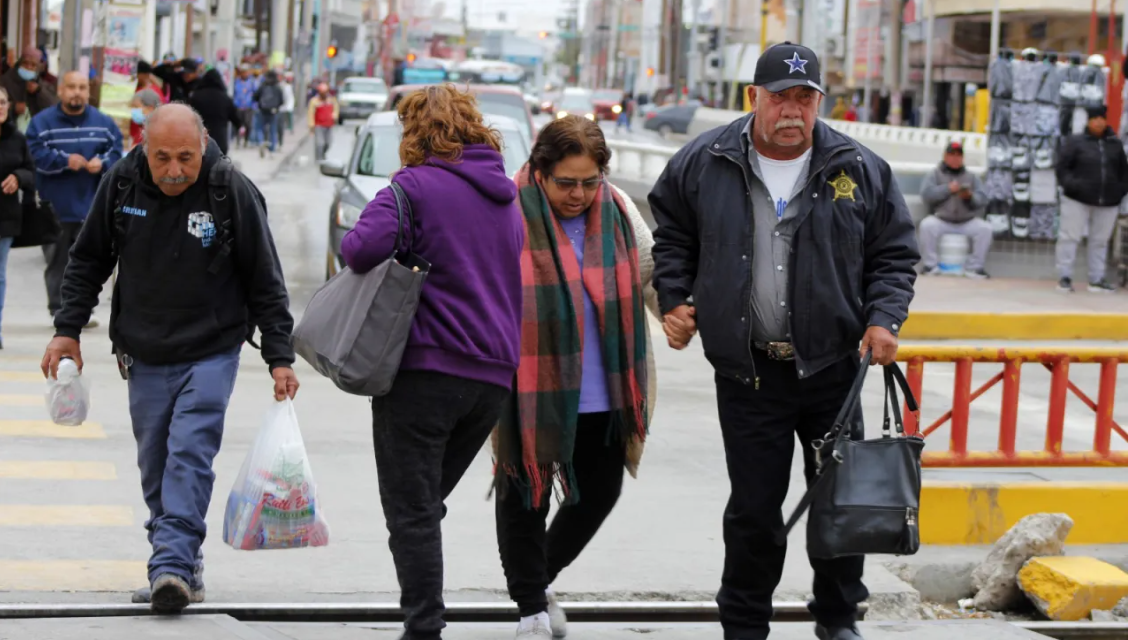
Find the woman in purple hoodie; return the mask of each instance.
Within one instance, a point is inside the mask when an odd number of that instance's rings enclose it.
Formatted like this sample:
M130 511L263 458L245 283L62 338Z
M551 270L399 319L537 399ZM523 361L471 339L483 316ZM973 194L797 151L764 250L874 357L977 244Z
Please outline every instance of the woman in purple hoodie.
M443 623L443 567L440 523L446 511L444 503L496 425L503 402L509 394L518 365L522 299L521 258L525 235L522 214L516 203L517 188L504 171L499 134L485 126L472 96L448 84L422 89L405 97L397 109L404 129L399 153L403 168L393 176L411 202L415 223L407 235L415 252L431 263L397 378L389 394L372 400L374 442L381 501L390 536L389 543L402 591L401 604L405 614L405 640L440 638ZM398 215L392 189L384 188L366 207L354 229L343 238L342 251L346 264L357 273L369 271L393 253Z

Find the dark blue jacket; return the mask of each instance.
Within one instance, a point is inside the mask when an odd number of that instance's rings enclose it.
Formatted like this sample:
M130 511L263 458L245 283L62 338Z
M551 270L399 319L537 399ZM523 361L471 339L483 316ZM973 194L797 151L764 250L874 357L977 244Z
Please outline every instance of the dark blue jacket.
M809 176L800 193L799 225L793 239L789 279L790 326L799 378L806 378L856 351L867 326L882 326L896 335L907 317L915 279L914 265L919 259L913 220L888 164L866 148L819 121L815 126ZM705 353L719 374L753 385L756 378L750 343L754 219L750 194L751 169L744 131L752 115L698 136L674 155L648 197L657 226L654 235L654 281L663 313L692 300Z
M25 134L37 169L36 186L41 198L51 203L61 222L83 222L87 216L100 180L122 156L122 136L116 122L90 105L78 116L67 115L57 103L33 117ZM95 175L86 170L72 171L67 164L71 154L77 154L89 160L98 157L102 163L102 170Z

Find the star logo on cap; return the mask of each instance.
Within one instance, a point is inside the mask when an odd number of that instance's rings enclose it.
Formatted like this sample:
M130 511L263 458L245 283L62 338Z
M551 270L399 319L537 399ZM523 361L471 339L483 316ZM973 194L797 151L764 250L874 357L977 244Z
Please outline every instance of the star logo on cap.
M805 74L805 66L809 61L800 58L797 51L795 52L792 58L783 61L789 66L789 74L792 73L799 72Z

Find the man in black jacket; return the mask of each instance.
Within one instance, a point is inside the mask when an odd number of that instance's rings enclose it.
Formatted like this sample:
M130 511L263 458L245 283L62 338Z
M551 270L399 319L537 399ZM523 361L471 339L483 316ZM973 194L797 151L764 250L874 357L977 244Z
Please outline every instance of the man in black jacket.
M1105 278L1108 244L1115 227L1120 203L1128 192L1128 160L1121 142L1107 123L1105 106L1087 108L1089 118L1086 131L1066 138L1061 147L1056 172L1058 181L1063 190L1056 254L1056 263L1060 278L1058 288L1063 291L1073 292L1072 273L1078 245L1088 229L1088 291L1096 293L1112 293L1116 288Z
M56 336L48 346L41 366L45 376L55 377L60 359L70 357L82 368L79 337L104 284L118 264L119 270L114 288L110 335L123 377L128 380L131 415L144 496L151 513L146 526L153 549L148 567L153 611L172 614L204 598L201 547L214 479L212 462L219 449L225 417L249 323L261 329L261 353L271 372L276 400L294 396L298 387L290 342L293 321L288 309L288 296L261 195L247 178L234 169L209 138L199 115L183 104L159 106L147 119L143 145L118 163L100 184L91 211L73 247L62 287L63 308L55 315ZM149 599L150 590L141 590L134 601Z
M153 73L169 86L169 98L171 102L187 102L199 83L199 64L195 59L186 58L182 60L171 62L164 62L153 69Z
M731 488L724 517L725 565L717 599L726 640L765 640L772 611L772 595L781 577L786 546L776 540L783 527L781 508L787 492L796 432L802 444L807 478L814 476L812 441L828 433L858 371L860 352L872 351L874 364L888 364L896 358L898 333L907 316L919 257L911 217L888 164L869 150L816 120L822 92L818 61L811 49L786 42L768 49L758 61L750 94L755 113L700 136L676 153L651 191L649 202L658 225L654 235L655 281L669 344L684 349L699 327L706 356L716 369L718 404ZM815 573L812 608L820 640L856 640L861 638L854 624L858 604L869 595L862 581L863 557L811 560Z

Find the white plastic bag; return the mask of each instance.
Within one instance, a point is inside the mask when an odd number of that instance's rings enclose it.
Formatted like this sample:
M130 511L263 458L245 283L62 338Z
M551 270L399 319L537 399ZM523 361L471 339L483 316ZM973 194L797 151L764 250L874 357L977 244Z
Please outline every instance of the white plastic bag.
M272 404L239 473L228 499L225 515L223 538L226 543L236 549L247 550L296 548L327 545L329 532L317 495L316 487L298 424L293 402L287 399Z
M54 423L66 426L79 426L84 422L88 414L90 399L89 391L74 360L70 358L64 358L59 362L56 379L47 378L46 404L49 415Z

